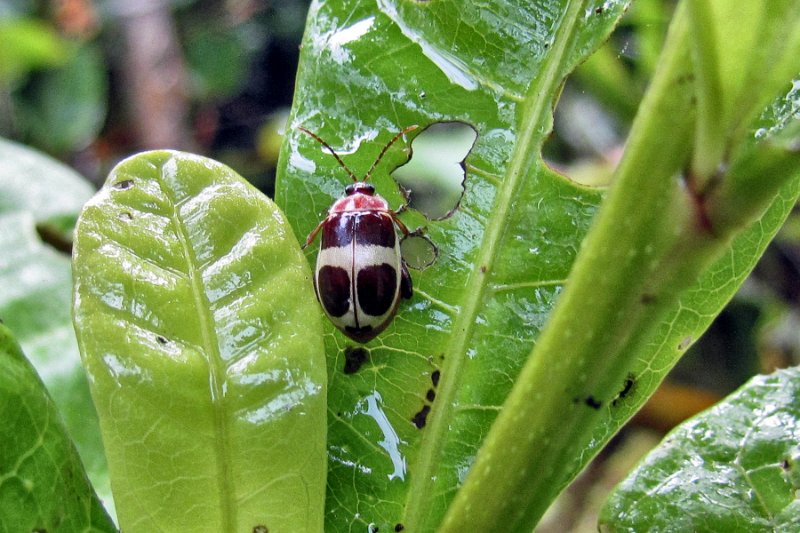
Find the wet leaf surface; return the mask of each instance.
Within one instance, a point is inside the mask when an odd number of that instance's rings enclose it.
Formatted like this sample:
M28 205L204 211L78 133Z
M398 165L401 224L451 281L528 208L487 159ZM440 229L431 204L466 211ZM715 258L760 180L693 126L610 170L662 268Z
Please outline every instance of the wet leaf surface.
M310 272L292 232L276 206L226 166L204 158L177 152L148 152L123 161L111 174L102 190L87 204L77 225L74 258L75 280L75 326L101 422L121 527L126 531L183 530L250 531L261 525L272 531L320 531L322 517L325 474L325 376L318 309L312 290Z
M800 528L797 494L800 484L798 465L800 454L800 371L794 368L755 378L724 401L675 429L614 492L603 510L601 525L607 531L791 531Z
M600 192L580 187L550 170L537 156L550 127L552 106L564 76L604 39L625 7L625 2L590 2L569 19L566 2L465 4L456 2L380 2L317 3L312 7L303 47L296 94L275 195L301 239L315 227L335 199L341 197L349 178L329 154L295 128L307 127L331 144L357 176L363 176L385 144L397 132L414 123L422 129L436 122L461 121L477 131L477 140L466 161L465 193L453 215L433 222L412 208L399 216L411 230L422 226L439 252L434 264L422 272L412 271L415 292L386 331L366 346L370 358L355 372L345 372L352 342L328 326L326 341L330 377L329 410L329 482L326 531L351 531L374 526L385 532L401 524L410 531L433 531L464 475L556 299L599 200ZM408 159L408 146L419 130L392 147L370 180L395 209L405 201L390 173ZM307 253L313 265L315 250L310 246Z
M63 531L114 532L116 528L93 491L77 452L69 437L55 405L33 367L27 360L11 331L6 325L0 324L0 417L3 421L0 428L0 531Z

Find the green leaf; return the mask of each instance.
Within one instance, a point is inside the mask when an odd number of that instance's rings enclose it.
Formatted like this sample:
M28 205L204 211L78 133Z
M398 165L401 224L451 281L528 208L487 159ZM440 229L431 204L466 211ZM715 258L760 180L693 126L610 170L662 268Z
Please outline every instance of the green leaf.
M19 145L0 139L0 316L16 333L21 344L48 388L80 453L96 491L111 510L108 472L96 414L92 403L73 328L71 314L72 284L70 257L44 244L37 233L37 228L61 223L66 231L58 232L59 239L66 241L82 206L92 196L93 188L74 171L44 155Z
M7 326L0 324L0 421L0 488L0 531L64 531L111 532L116 530L89 483L76 450L69 438L53 402Z
M100 418L121 528L128 532L164 530L255 531L259 525L274 531L321 531L325 480L325 374L321 336L321 322L308 268L292 232L276 206L226 166L198 156L162 151L139 154L117 165L101 191L86 205L77 225L74 258L75 286L74 321Z
M68 59L62 67L41 73L31 81L31 87L16 96L22 133L36 145L56 153L62 153L83 148L95 139L105 120L107 95L107 83L104 59L99 46L93 43L85 43L71 48Z
M3 18L0 12L0 85L10 85L18 79L26 75L30 70L44 66L52 66L63 62L66 58L64 42L53 27L36 20L20 18Z
M432 531L437 526L514 381L562 287L599 200L599 191L583 188L550 170L540 159L540 148L550 132L553 105L566 75L606 38L628 3L624 1L598 2L543 1L539 2L400 2L384 0L313 3L304 40L294 105L279 170L276 197L300 237L309 233L344 190L348 177L329 154L295 128L302 125L323 137L358 175L364 175L387 140L407 125L459 120L473 125L479 137L467 161L466 192L453 216L438 223L410 210L400 216L411 229L422 225L439 250L438 262L423 272L412 272L416 296L402 305L392 326L362 350L328 325L326 343L329 366L329 482L326 531L348 531L372 525L383 532L401 526L410 531ZM391 149L370 180L394 208L404 201L389 172L405 160L398 145Z
M800 514L796 494L800 487L800 369L794 368L754 378L739 390L714 407L676 428L613 493L603 509L600 521L605 531L793 531L800 529Z

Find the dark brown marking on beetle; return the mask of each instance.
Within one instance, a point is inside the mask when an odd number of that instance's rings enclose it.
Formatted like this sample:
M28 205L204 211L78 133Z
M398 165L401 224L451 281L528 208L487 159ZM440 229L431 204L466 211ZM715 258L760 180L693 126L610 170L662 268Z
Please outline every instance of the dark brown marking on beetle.
M355 216L348 214L339 214L337 213L329 217L324 224L322 228L321 249L325 249L335 247L341 247L350 245L353 239L355 224Z
M401 261L401 273L400 296L404 299L410 299L413 295L413 282L405 262Z
M394 248L396 241L396 233L394 224L392 218L387 214L375 212L360 212L355 219L354 232L357 244L362 245L373 245Z
M400 532L404 530L405 528L405 526L401 523L397 523L394 527L394 531L396 532Z
M168 343L168 339L165 337L161 335L157 335L156 339L158 343L162 345L166 345Z
M428 415L431 409L430 405L424 405L421 410L414 415L411 420L417 428L417 429L421 429L425 427Z
M378 265L373 265L361 268L357 274L357 295L359 307L365 313L372 316L380 316L390 311L395 301L395 294L397 290L397 273L394 267L386 263Z
M486 274L488 269L486 265L482 265L480 268L480 272L483 274Z
M343 372L348 375L356 373L369 358L369 351L361 347L347 346L344 351L345 361Z
M328 314L334 317L341 317L347 312L350 306L350 278L348 273L344 268L326 265L320 268L317 275L318 279L317 284L320 301Z
M612 402L612 406L615 407L623 400L630 395L634 388L636 383L635 376L631 373L629 373L624 382L623 387L620 391L617 396Z
M591 395L587 397L586 397L584 401L585 404L591 408L597 410L602 406L602 402L596 399L592 396Z
M370 325L356 328L348 326L345 326L345 333L351 338L361 343L365 343L376 337L383 329L383 328L376 330Z
M436 394L434 390L433 389L429 389L426 394L426 398L429 402L433 402L435 400Z
M440 370L436 370L432 372L431 376L431 380L434 387L437 387L440 379Z
M128 180L123 180L112 185L112 188L119 190L126 190L132 188L134 184L133 180L127 179Z
M604 8L603 7L599 7L594 10L595 14L599 15L603 13L604 12Z

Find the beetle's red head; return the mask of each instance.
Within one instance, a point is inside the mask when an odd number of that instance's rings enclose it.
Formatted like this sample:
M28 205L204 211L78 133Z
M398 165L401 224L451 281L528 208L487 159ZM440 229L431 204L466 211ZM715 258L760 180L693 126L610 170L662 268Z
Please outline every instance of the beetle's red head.
M350 196L356 194L362 194L370 196L374 195L375 189L373 185L367 183L361 182L356 182L346 186L345 191L346 195Z

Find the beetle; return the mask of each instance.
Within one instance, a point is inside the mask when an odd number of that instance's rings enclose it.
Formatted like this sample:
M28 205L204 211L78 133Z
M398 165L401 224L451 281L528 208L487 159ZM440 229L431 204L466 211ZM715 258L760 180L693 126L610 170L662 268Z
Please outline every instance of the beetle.
M322 235L314 276L315 291L325 313L334 325L348 337L360 343L369 342L385 329L395 316L401 299L411 299L413 292L412 281L407 267L401 256L400 245L396 229L408 236L410 232L384 198L377 194L373 185L367 183L372 173L391 146L403 136L419 127L414 125L402 130L386 144L364 177L359 180L328 143L314 133L303 127L297 128L313 138L329 151L354 182L345 187L345 196L334 202L327 215L308 236L303 247L311 245L321 231Z

